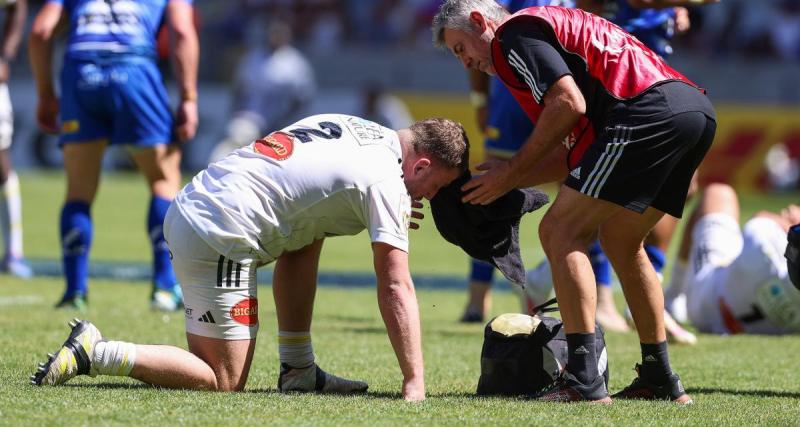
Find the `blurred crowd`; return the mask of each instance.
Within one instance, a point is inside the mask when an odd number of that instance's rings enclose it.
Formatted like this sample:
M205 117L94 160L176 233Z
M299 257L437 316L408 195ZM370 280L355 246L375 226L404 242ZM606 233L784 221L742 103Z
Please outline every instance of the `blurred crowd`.
M217 42L245 44L257 38L261 25L270 20L281 19L293 28L298 45L311 54L331 53L344 46L351 46L431 49L429 29L431 18L440 4L440 0L242 0L219 2L208 0L196 0L205 22L206 38L215 36ZM692 26L690 31L676 40L677 48L713 55L740 55L800 62L800 0L722 0L718 4L693 8L691 12Z

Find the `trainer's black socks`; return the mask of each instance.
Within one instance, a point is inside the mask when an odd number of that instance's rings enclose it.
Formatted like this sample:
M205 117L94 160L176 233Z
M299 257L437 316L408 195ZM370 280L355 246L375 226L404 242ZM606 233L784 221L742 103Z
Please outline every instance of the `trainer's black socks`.
M667 346L667 340L656 344L650 344L640 343L642 358L642 362L640 370L640 376L655 383L663 383L669 377L672 372L669 362Z
M579 381L584 384L590 384L599 376L598 371L595 344L595 332L590 333L578 333L566 334L568 349L568 359L567 370Z

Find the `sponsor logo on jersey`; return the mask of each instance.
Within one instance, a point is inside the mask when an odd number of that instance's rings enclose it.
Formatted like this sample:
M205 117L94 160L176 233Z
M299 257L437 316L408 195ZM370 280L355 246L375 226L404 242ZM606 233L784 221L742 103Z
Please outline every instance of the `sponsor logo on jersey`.
M280 161L288 158L292 155L294 146L294 138L292 135L282 132L274 132L260 139L255 141L254 146L255 151L263 155Z
M67 120L69 121L64 121L61 126L61 132L64 133L73 133L77 132L80 128L79 121L77 120Z
M356 117L348 117L347 122L348 126L354 135L360 140L366 140L370 141L383 139L384 135L382 126L374 122Z
M231 308L230 313L231 318L235 321L246 326L253 326L258 324L258 299L250 297L240 301Z

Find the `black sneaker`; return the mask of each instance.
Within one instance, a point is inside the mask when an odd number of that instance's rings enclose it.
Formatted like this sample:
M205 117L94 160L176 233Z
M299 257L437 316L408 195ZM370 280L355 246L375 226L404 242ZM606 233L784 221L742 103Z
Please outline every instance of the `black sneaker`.
M552 384L541 391L533 397L536 400L554 402L575 402L586 401L592 403L610 404L612 400L608 395L603 376L598 375L591 384L584 384L579 381L570 373L565 370L562 373Z
M638 363L635 368L637 376L629 386L612 396L616 399L664 400L682 404L693 404L692 398L686 393L678 375L674 372L661 384L657 384L641 377L640 370L641 366Z
M54 308L61 310L73 310L81 312L86 312L88 308L88 296L86 295L76 294L78 295L67 296L63 296L61 300L56 304Z
M328 373L321 369L315 362L304 368L294 368L285 363L281 363L277 389L281 392L310 392L340 394L353 394L366 392L368 388L368 384L364 382L342 378Z
M475 311L470 310L466 310L462 316L459 321L462 323L484 323L484 317L482 313Z

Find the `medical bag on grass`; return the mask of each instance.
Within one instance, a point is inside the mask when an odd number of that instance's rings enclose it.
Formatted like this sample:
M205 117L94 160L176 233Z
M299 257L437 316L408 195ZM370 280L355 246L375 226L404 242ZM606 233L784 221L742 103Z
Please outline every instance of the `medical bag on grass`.
M560 374L566 365L568 356L566 336L560 319L542 315L547 312L556 311L556 307L549 307L557 301L552 299L544 304L535 308L533 316L513 313L502 314L491 320L485 327L483 348L481 354L481 372L477 390L477 395L503 395L514 396L535 394L553 382ZM598 372L603 375L607 387L609 378L606 348L602 329L596 324L596 353L598 357Z

